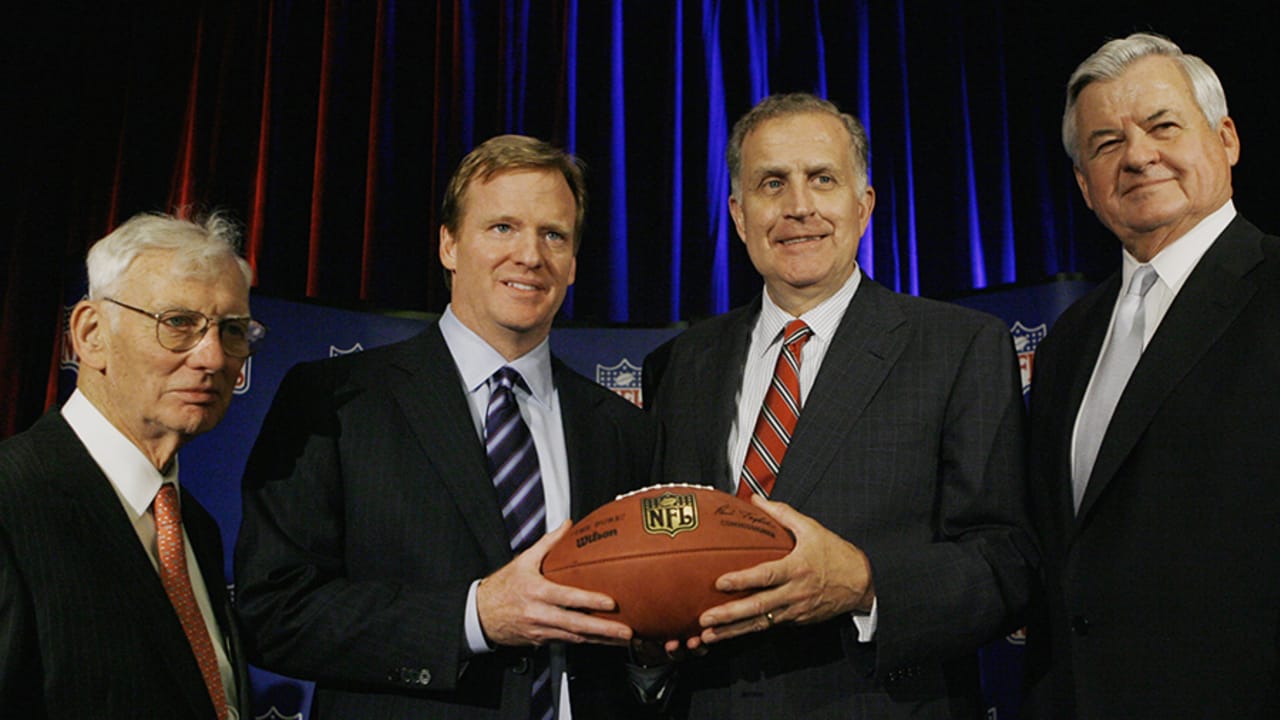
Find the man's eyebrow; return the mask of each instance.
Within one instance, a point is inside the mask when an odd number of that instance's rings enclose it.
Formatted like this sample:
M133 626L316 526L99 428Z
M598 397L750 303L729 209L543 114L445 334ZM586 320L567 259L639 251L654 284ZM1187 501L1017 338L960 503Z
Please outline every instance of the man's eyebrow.
M785 175L787 171L784 166L777 164L761 165L750 175L753 179L772 176Z
M1120 129L1112 127L1102 128L1092 131L1089 135L1087 139L1091 142L1099 137L1106 136L1110 136L1122 134Z

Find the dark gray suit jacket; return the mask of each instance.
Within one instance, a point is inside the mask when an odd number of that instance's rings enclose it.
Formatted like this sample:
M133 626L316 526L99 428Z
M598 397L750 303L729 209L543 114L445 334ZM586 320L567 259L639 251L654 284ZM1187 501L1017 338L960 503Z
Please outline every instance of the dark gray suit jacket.
M860 644L851 618L840 617L818 625L781 627L713 647L707 657L680 669L679 685L689 718L870 717L976 717L980 711L975 652L980 645L1015 627L1029 594L1035 554L1025 517L1022 452L1024 413L1009 332L998 319L952 305L896 294L864 277L845 314L804 405L773 494L865 551L871 562L880 615L874 643ZM726 448L751 332L761 305L757 302L691 328L671 348L653 407L659 420L659 450L664 480L731 486Z
M109 482L59 412L49 412L26 431L0 444L0 715L25 718L105 719L170 718L213 719L215 713L191 648L155 570ZM222 543L213 518L183 488L181 500L183 520L220 625L229 638L241 696L248 697L245 666L237 650L223 571ZM241 718L248 718L248 705L241 701Z
M275 671L318 682L313 711L317 717L368 718L528 718L529 649L508 649L467 659L463 617L469 584L512 560L495 493L455 365L437 325L408 341L358 354L296 366L281 385L249 461L244 484L244 518L236 550L238 600L254 662ZM576 519L648 479L652 440L646 416L630 403L554 361L553 371L561 405L571 480L571 513ZM572 647L569 656L573 705L587 718L616 714L592 708L628 707L617 651Z
M1110 320L1120 282L1118 273L1063 314L1038 350L1032 392L1031 497L1035 522L1044 546L1046 598L1029 633L1031 699L1036 716L1058 718L1280 718L1280 242L1237 216L1193 269L1145 350L1119 402L1103 442L1078 515L1071 509L1071 431Z

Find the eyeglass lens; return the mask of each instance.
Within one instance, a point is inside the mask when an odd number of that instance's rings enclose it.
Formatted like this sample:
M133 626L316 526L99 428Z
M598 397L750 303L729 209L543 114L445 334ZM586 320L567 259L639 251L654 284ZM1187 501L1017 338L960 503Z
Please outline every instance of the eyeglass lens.
M202 314L191 311L170 311L161 314L158 319L157 334L161 345L170 350L179 352L191 349L198 344L206 332L210 323L209 319ZM252 351L253 332L249 320L235 319L226 319L217 323L221 344L225 353L234 357L248 357Z

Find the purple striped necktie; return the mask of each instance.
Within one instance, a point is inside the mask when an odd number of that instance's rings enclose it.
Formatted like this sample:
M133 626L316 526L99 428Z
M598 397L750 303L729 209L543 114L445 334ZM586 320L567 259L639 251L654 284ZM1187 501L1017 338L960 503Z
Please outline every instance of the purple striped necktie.
M495 487L511 549L516 555L526 549L544 534L546 518L545 500L537 454L530 431L520 413L514 390L517 385L527 392L528 388L519 372L505 365L489 378L490 394L485 423L485 446L490 474ZM534 653L531 671L534 677L531 695L530 716L532 720L550 720L554 715L549 657L544 647Z

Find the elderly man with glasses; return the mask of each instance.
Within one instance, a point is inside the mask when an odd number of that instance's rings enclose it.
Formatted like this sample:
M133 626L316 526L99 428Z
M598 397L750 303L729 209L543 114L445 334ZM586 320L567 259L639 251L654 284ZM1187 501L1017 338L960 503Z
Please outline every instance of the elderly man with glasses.
M245 666L237 651L225 582L219 530L210 515L180 486L177 450L194 437L213 428L225 414L243 364L267 330L249 314L250 265L238 256L235 225L216 215L199 222L151 214L135 216L90 248L87 261L90 298L77 304L70 317L70 337L80 362L77 388L65 405L0 446L0 709L28 718L247 718Z

